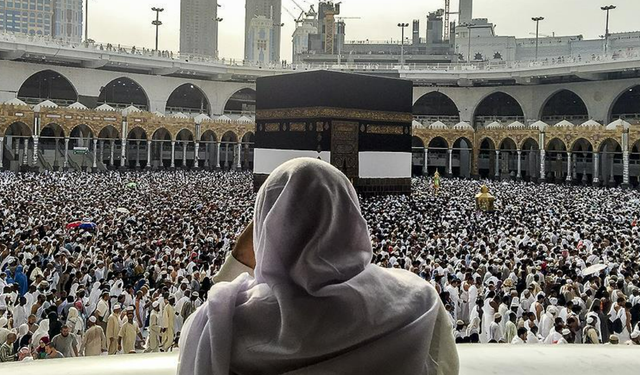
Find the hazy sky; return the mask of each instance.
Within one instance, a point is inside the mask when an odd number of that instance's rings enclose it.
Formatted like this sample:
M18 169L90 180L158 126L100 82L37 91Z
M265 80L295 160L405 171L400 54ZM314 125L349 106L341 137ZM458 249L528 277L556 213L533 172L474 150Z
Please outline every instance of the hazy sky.
M604 33L605 15L600 6L611 4L603 0L474 0L474 18L487 18L497 26L496 31L499 35L514 35L525 38L535 31L535 23L529 19L534 16L542 16L546 19L541 22L540 34L568 35L581 34L588 38L596 38ZM154 27L150 22L156 15L149 9L153 6L165 7L165 11L161 15L160 48L175 51L179 50L179 22L180 0L89 0L89 37L97 41L132 46L153 48L155 41ZM443 7L445 0L343 0L341 17L362 17L357 20L347 20L347 40L378 40L399 39L400 33L397 23L421 19L421 37L426 35L426 13ZM219 17L225 18L220 27L220 57L242 58L244 39L244 0L219 0ZM640 0L607 0L619 7L611 13L610 32L639 30ZM282 59L291 60L291 35L295 26L292 17L283 9L283 22ZM282 0L283 6L298 16L300 11L291 0ZM310 4L318 2L309 0L295 0L305 8ZM457 10L458 0L451 0L453 11Z

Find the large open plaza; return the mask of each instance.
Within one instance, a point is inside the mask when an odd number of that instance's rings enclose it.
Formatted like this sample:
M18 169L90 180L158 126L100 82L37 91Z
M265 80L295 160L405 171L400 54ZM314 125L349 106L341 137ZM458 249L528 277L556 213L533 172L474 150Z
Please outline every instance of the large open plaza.
M205 375L216 374L332 374L431 375L506 374L564 370L568 374L610 371L623 375L637 373L636 349L640 342L640 33L632 28L640 5L630 0L617 0L615 5L544 1L516 3L508 0L407 0L393 6L374 0L359 5L328 0L151 0L102 2L93 0L0 0L0 373L28 375L42 372Z

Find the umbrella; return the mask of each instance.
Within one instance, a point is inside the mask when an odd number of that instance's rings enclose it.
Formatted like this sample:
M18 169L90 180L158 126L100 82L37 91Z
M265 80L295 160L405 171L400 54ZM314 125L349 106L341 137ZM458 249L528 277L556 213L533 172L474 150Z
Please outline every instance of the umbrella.
M128 214L131 212L127 209L122 207L116 209L116 212L124 214Z
M586 268L582 271L583 276L586 276L599 273L601 271L607 268L607 266L603 264L597 264Z
M127 183L126 187L129 188L137 188L138 184L134 182L130 182L128 183Z
M95 223L91 222L82 222L78 227L78 228L88 230L95 229L96 225Z
M66 225L66 229L71 229L79 227L82 223L81 221L75 221Z

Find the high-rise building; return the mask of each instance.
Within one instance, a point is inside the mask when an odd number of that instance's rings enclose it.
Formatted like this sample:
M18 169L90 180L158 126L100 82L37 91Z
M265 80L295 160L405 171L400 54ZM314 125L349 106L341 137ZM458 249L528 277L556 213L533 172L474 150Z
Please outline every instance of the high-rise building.
M181 0L180 31L180 53L218 57L218 29L219 23L217 15L217 0Z
M459 5L459 23L469 23L472 21L473 17L472 11L473 9L473 0L460 0Z
M281 11L281 0L246 0L245 25L245 60L252 61L258 61L255 56L256 46L252 43L257 43L258 40L265 40L267 39L252 38L251 35L255 35L256 30L252 30L252 26L259 26L263 31L266 28L265 19L271 23L271 31L268 38L269 42L267 60L264 62L275 63L280 62L281 28L282 28ZM258 21L252 23L252 20L261 17Z
M84 0L52 0L53 12L53 36L57 39L72 43L80 43L83 38L83 10ZM42 0L37 0L38 4L42 3ZM31 2L35 3L37 1L33 0Z
M0 2L0 31L5 32L20 33L37 36L49 36L53 35L53 31L52 27L53 21L53 0L6 0Z

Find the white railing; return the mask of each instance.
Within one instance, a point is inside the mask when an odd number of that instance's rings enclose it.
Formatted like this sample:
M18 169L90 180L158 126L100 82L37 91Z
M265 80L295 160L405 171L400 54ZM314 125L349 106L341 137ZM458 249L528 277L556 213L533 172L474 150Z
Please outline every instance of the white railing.
M557 373L560 368L563 375L587 375L603 373L621 375L637 375L640 367L640 358L637 346L571 345L519 345L497 344L479 345L458 345L458 353L460 360L460 375L534 375L548 373ZM0 368L2 373L28 375L36 374L95 375L176 375L178 354L174 352L158 354L139 354L38 360L27 363L19 362L1 363Z
M542 68L587 65L597 63L640 60L640 51L635 50L624 52L616 52L611 55L595 55L588 57L561 56L552 60L547 59L536 61L496 61L461 63L403 64L350 63L346 62L339 64L330 63L296 64L266 64L231 58L217 58L203 55L185 54L169 51L155 51L151 49L108 43L93 42L76 44L55 39L48 36L32 36L20 33L6 33L0 33L0 42L6 42L50 47L58 49L81 50L104 54L133 56L143 58L205 64L214 66L229 67L239 67L286 71L293 70L325 69L342 70L389 70L412 71L451 72L463 72L538 69Z

